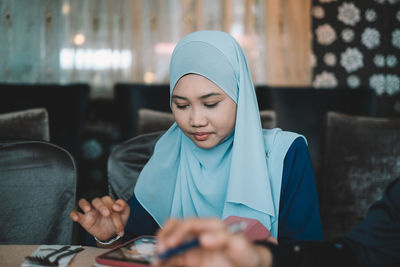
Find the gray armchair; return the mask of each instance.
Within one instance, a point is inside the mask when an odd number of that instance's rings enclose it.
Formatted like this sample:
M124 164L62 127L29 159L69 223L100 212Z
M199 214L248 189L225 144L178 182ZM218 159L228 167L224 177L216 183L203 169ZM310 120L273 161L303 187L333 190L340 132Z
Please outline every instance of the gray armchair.
M320 195L320 205L324 234L327 239L331 239L347 233L351 228L363 220L369 207L382 196L383 192L388 184L400 175L400 118L376 118L350 115L334 112L328 112L326 131L322 154L322 167L318 182L318 187Z
M75 207L77 173L74 159L67 151L53 144L42 141L32 141L18 140L12 141L0 140L0 207L2 214L0 218L0 244L73 244L73 223L69 218L69 212Z
M48 113L45 108L37 108L33 109L29 109L18 111L0 114L0 138L16 138L47 141L50 141L49 132L49 122Z

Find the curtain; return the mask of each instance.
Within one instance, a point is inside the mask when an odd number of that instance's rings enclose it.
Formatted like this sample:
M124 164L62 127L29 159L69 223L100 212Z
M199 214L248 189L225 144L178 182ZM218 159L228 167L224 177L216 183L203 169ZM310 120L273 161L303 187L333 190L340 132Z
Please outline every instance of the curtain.
M67 83L82 82L89 83L92 87L92 97L108 97L112 95L112 88L116 82L168 83L168 68L170 56L175 45L183 36L193 31L204 29L225 31L233 35L244 48L252 71L255 83L267 83L266 69L265 22L265 1L260 0L78 0L1 0L0 5L2 20L0 27L0 82L11 83Z

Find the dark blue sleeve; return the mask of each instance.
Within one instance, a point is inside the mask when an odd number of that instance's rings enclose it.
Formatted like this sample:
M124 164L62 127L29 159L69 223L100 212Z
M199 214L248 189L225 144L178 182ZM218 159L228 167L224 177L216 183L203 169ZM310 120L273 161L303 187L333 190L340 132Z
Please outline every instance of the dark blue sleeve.
M128 240L143 235L155 235L159 227L153 218L142 206L138 201L134 193L131 198L127 201L130 207L130 216L127 223L125 227L125 237L124 239Z
M298 137L291 145L285 157L284 161L282 183L280 201L280 208L278 228L278 240L280 244L291 244L298 241L307 240L319 241L323 239L322 229L319 210L318 194L316 189L315 180L308 148L303 137Z

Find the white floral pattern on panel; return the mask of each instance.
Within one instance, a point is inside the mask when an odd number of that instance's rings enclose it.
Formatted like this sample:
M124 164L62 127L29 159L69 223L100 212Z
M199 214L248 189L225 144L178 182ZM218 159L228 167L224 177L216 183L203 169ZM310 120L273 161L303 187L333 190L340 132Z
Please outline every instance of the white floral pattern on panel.
M346 28L341 32L341 36L344 41L348 43L353 41L354 39L355 34L353 30L349 28Z
M336 57L334 53L332 53L328 52L327 54L326 52L323 58L324 61L326 65L331 66L335 66L336 64Z
M400 30L398 29L397 29L392 32L392 45L397 48L400 49Z
M400 22L400 10L399 10L396 15L397 20Z
M382 95L382 94L386 93L390 95L393 95L400 91L400 79L397 75L391 74L386 75L382 74L375 74L370 77L369 82L370 86L375 90L378 95Z
M317 27L316 32L318 42L322 45L329 45L333 43L336 39L336 33L334 29L328 24L324 24Z
M389 74L387 75L386 76L386 91L389 95L393 95L400 91L400 80L398 76L393 74Z
M400 0L376 0L374 1L380 4L385 4L387 2L389 4L395 4L400 3Z
M340 64L345 68L347 72L351 72L355 71L364 66L363 59L363 54L356 48L348 48L344 51L346 52L341 53L341 57Z
M315 76L315 80L313 82L313 87L316 88L333 88L337 87L338 83L337 79L334 74L335 73L324 71L320 74L318 74Z
M315 6L313 7L311 12L314 17L318 19L321 19L325 17L325 13L324 9L320 6Z
M375 65L376 65L376 66L381 68L385 66L385 59L384 55L380 54L376 54L378 55L375 55L373 60Z
M383 74L373 74L369 79L369 84L371 88L375 90L378 95L382 95L385 91L385 78Z
M388 55L386 58L386 66L392 68L396 66L397 64L397 59L395 55Z
M379 46L380 44L380 33L374 28L367 27L363 32L361 36L361 41L365 47L366 46L369 49L373 49Z
M338 19L344 23L344 24L354 26L359 22L361 18L360 15L360 10L353 4L355 3L350 3L344 2L338 9Z
M347 83L350 88L358 88L360 85L361 84L360 79L358 76L354 75L351 75L347 77Z
M377 17L377 12L376 14L375 10L371 9L367 9L365 12L365 17L367 21L372 22L376 21Z

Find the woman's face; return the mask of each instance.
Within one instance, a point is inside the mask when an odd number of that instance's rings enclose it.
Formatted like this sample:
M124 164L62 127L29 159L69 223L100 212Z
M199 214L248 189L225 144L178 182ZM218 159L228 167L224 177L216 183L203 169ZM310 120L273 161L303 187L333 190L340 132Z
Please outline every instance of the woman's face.
M185 135L191 139L199 148L211 148L217 145L227 137L231 133L234 128L236 120L236 103L221 89L215 84L203 76L195 74L188 74L179 79L173 91L172 98L172 111L178 125Z

